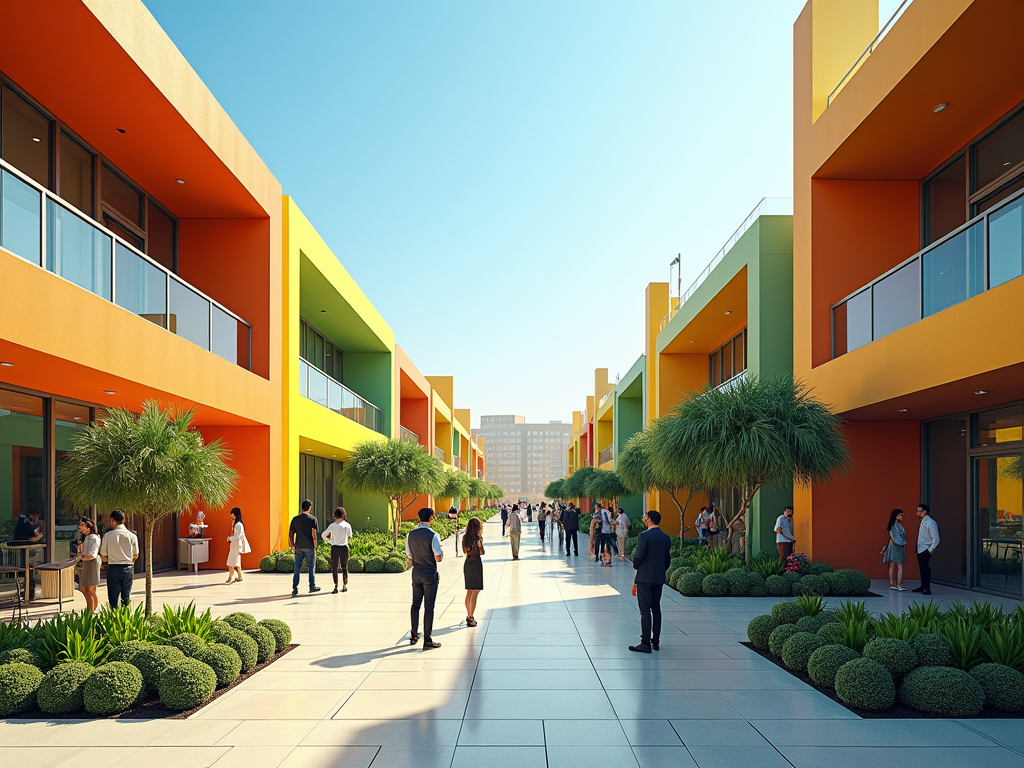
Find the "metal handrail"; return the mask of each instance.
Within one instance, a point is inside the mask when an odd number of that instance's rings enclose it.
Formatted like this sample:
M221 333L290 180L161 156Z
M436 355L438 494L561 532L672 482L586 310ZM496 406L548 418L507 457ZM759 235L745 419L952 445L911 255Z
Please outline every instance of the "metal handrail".
M610 444L599 452L598 467L614 459L614 446Z
M881 28L878 33L865 50L858 58L850 69L843 77L831 92L827 98L826 107L830 106L838 92L843 88L865 60L871 55L881 40L888 32L912 1L913 0L904 0L886 23Z
M434 446L434 456L440 461L444 464L445 458L445 454L444 450L437 446Z
M418 434L400 425L400 440L416 444L420 444L420 438Z

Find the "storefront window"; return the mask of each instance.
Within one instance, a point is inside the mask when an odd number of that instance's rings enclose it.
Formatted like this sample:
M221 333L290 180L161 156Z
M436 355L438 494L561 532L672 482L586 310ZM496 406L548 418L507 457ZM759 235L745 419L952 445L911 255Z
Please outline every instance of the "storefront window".
M967 521L967 459L966 418L958 417L925 424L927 496L926 501L931 506L931 514L939 526L941 542L931 561L934 579L967 587L968 550Z
M42 536L41 540L45 540L47 516L43 444L44 436L43 402L41 398L0 389L0 540L30 540Z

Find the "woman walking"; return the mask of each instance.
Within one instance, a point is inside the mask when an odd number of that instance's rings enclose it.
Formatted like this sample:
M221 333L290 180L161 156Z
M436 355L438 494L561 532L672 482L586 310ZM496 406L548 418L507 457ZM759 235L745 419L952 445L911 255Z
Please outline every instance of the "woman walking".
M83 563L79 583L79 587L86 601L86 610L90 612L97 610L98 606L97 588L99 583L101 561L98 555L101 541L95 522L84 517L78 524L78 529L84 537L80 545L80 556Z
M323 541L329 541L331 545L331 567L334 584L333 594L338 593L338 578L340 569L343 579L341 592L346 592L349 575L348 565L349 561L349 539L352 535L353 529L347 521L347 512L343 507L339 507L334 510L334 521L322 534Z
M905 559L906 533L902 524L903 514L902 509L892 509L887 527L889 541L883 553L883 563L888 563L889 569L890 590L897 591L907 591L903 585L903 575Z
M225 584L229 584L234 581L243 582L241 567L241 557L245 543L244 528L241 509L237 507L231 509L230 514L232 518L232 534L226 538L230 545L229 552L227 558L228 578Z
M485 552L483 544L481 520L474 516L469 521L462 542L462 548L466 558L464 562L464 576L465 588L467 592L465 602L467 613L466 623L468 627L474 627L478 625L474 615L479 593L483 588L483 579L482 556Z

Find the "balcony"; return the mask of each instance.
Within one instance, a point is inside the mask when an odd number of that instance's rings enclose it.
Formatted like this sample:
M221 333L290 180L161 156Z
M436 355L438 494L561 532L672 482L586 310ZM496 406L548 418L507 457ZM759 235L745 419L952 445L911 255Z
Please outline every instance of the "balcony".
M452 464L456 469L461 469L462 467L461 457L455 454L452 459Z
M849 82L862 65L873 52L879 43L887 34L895 22L899 19L910 4L912 0L904 0L890 18L881 28L876 36L865 50L858 58L851 68L830 93L827 98L826 107L830 105L838 94Z
M383 412L379 408L350 390L342 384L319 370L300 357L299 362L299 391L301 395L339 414L380 434L385 433Z
M433 451L435 458L436 458L443 463L445 462L445 454L444 450L439 447L435 446Z
M601 466L608 462L613 461L614 457L614 450L613 445L609 445L599 452L598 466Z
M614 393L614 391L605 394L601 398L598 404L598 409L604 406L604 405Z
M1024 189L1000 205L974 218L836 304L832 308L832 355L833 359L1022 275L1024 271Z
M399 439L403 441L419 445L421 441L419 435L403 426L400 426L399 435Z
M0 161L0 247L221 357L251 371L251 325L55 195L22 174L6 162Z

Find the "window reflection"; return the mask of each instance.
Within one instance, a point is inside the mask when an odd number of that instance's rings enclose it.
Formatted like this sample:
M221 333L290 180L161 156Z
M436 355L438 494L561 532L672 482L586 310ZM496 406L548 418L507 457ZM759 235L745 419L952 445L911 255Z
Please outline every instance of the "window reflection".
M50 174L49 170L51 134L49 119L9 88L4 85L0 99L0 127L2 127L2 155L3 159L44 187L50 188Z
M926 207L926 245L936 241L967 221L966 155L962 154L925 182L924 203Z
M93 182L93 155L65 133L61 132L59 191L61 197L87 215L93 216L93 199L94 195Z
M999 178L1024 160L1024 109L976 143L974 153L974 180L973 189L980 190Z
M46 502L43 445L44 430L42 398L0 389L0 540L29 540L45 532L47 507ZM32 511L38 514L38 520L32 521Z

